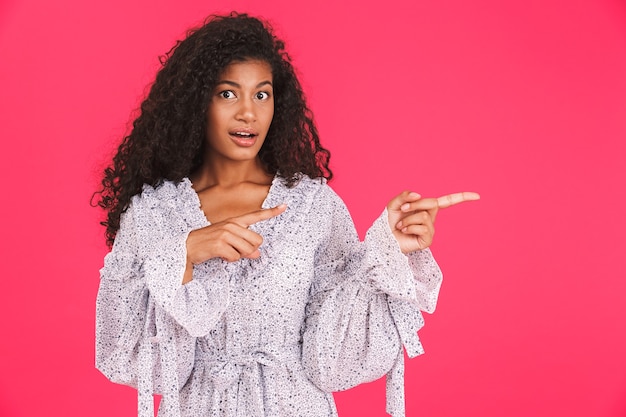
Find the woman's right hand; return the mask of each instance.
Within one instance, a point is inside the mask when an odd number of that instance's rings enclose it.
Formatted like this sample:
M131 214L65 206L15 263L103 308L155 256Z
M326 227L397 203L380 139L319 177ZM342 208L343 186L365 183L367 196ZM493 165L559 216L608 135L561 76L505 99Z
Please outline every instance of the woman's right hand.
M250 258L254 259L260 257L259 247L263 241L262 235L248 229L250 225L263 221L282 214L286 209L286 205L282 204L272 208L259 210L239 216L230 218L218 223L212 224L203 228L194 230L189 233L186 243L187 251L187 266L183 280L183 284L192 280L193 265L201 263L213 258L221 258L229 262L233 262L243 258Z

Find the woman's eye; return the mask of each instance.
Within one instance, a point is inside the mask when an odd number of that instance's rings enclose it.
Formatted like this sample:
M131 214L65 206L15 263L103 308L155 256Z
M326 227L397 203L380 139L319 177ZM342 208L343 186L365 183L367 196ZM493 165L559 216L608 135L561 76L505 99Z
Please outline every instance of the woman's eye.
M270 97L268 92L259 92L257 93L256 94L256 98L259 100L266 100Z
M234 93L233 92L229 90L226 90L219 93L219 96L225 99L230 99L235 97Z

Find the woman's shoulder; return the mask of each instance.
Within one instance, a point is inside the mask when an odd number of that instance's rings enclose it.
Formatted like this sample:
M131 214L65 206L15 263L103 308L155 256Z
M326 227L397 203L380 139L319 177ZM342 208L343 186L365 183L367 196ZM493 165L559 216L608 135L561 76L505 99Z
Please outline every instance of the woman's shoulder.
M288 194L292 199L305 200L314 203L319 203L336 197L336 194L328 184L326 179L321 177L317 178L312 178L306 175L301 175L292 186L288 186L284 180L282 180L280 194Z
M300 187L305 190L309 192L318 192L323 189L328 188L327 181L325 178L320 177L316 178L312 178L306 175L301 175L295 184L295 187Z
M195 193L189 179L185 177L181 181L163 180L156 185L144 184L141 192L132 197L131 205L138 207L154 207L165 203L169 204L189 200L193 200Z
M128 210L138 215L150 212L154 214L161 213L170 217L181 217L186 219L193 224L200 223L203 218L199 209L200 205L198 197L192 186L191 181L186 177L179 181L164 180L155 185L144 184L141 192L133 197L129 206Z
M184 230L205 226L206 220L200 206L200 202L191 182L187 177L179 181L165 180L155 185L144 184L141 192L133 197L127 211L124 215L130 214L138 223L150 225L157 224L171 230Z
M276 196L272 202L275 205L285 202L289 205L295 205L308 212L326 213L334 211L336 207L344 205L343 201L329 185L325 178L311 178L303 174L291 188L285 185L281 185L281 191L276 194L282 194L282 196Z

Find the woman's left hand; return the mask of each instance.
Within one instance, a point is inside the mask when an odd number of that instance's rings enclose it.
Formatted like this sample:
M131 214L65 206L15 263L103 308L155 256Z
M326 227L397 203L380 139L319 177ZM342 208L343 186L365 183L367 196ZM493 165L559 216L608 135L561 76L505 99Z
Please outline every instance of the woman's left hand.
M408 253L427 248L432 244L434 233L434 223L438 210L444 208L467 201L479 200L480 196L473 192L463 192L447 195L437 198L422 198L419 194L414 192L404 191L389 202L387 206L389 225L403 253Z

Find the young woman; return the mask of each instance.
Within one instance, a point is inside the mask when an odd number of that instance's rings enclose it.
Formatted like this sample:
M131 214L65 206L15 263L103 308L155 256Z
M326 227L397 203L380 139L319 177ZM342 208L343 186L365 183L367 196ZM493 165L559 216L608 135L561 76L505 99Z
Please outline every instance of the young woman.
M264 23L246 15L212 16L168 53L129 136L125 137L104 178L99 203L107 212L106 237L113 250L106 256L97 300L96 365L111 381L138 387L140 416L152 415L152 392L163 393L160 414L166 416L336 416L332 393L387 375L387 411L396 417L404 415L403 380L403 345L411 357L423 352L416 333L423 323L420 310L433 312L442 275L429 250L437 209L479 197L473 193L461 193L429 200L406 191L392 199L360 243L345 205L326 183L331 177L328 151L321 146L316 128L284 46Z

